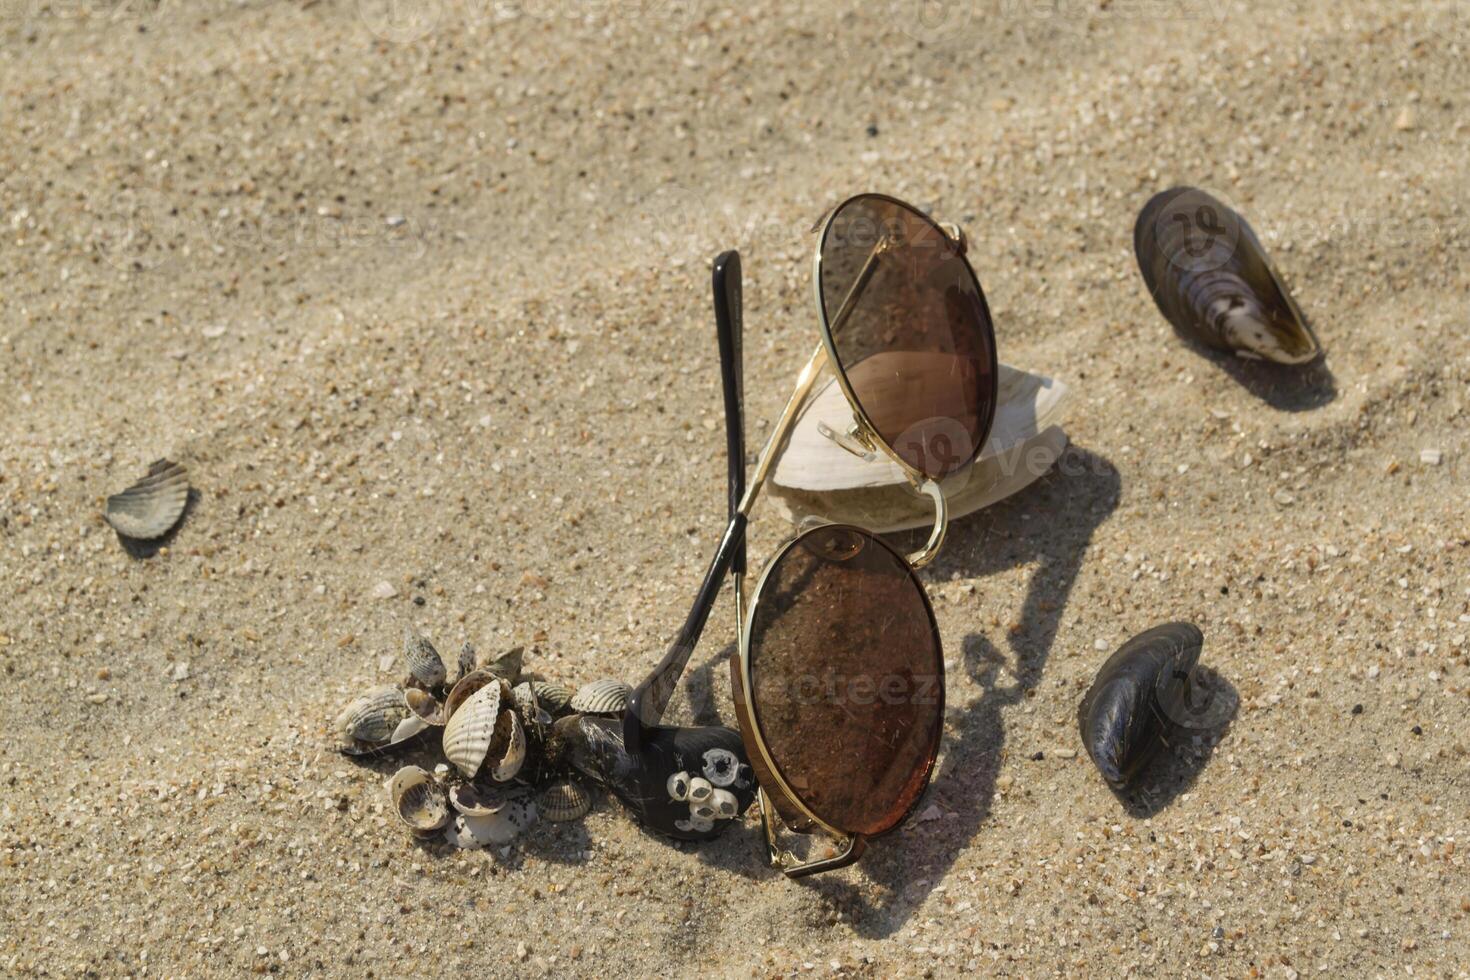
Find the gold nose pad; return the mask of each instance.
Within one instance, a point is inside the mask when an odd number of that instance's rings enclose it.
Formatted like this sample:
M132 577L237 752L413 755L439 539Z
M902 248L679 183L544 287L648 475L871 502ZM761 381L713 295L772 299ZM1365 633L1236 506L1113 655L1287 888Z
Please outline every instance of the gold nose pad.
M818 421L817 428L819 433L850 453L865 461L872 461L876 454L876 448L864 427L855 419L844 434L832 429L826 422Z
M942 222L938 225L943 232L957 247L960 254L966 254L968 245L967 238L962 228L952 222Z

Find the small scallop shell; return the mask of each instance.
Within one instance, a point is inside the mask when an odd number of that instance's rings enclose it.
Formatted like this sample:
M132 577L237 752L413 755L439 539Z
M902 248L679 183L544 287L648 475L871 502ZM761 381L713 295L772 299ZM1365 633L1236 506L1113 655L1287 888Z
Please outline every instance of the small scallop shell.
M592 794L579 783L572 781L562 781L553 784L540 794L537 801L538 810L550 822L565 822L580 819L590 811L592 804Z
M123 491L106 499L105 518L113 528L126 537L138 540L150 540L163 537L176 525L186 508L189 491L187 472L183 466L165 459L152 463L145 478Z
M495 735L502 702L502 689L500 683L488 683L473 692L449 718L443 732L443 749L445 757L467 777L474 777L484 761Z
M449 793L449 801L457 812L470 816L489 816L497 813L512 801L503 797L482 791L471 783L461 783L454 786Z
M446 720L444 712L444 705L428 692L417 688L409 688L404 690L404 698L410 710L428 725L443 726Z
M613 715L622 713L626 708L631 691L628 685L620 681L609 679L603 679L586 684L577 691L570 700L570 706L573 711L585 714L598 714Z
M346 739L370 743L386 743L392 738L398 726L409 714L409 708L400 689L393 686L382 686L373 689L349 704L339 715L336 722L337 732Z
M443 789L434 782L430 773L417 766L408 766L399 770L389 781L388 791L394 807L401 821L417 834L424 834L438 830L448 822L450 816Z
M405 627L404 636L404 656L409 672L413 679L427 688L439 687L446 680L446 669L439 655L429 640L411 627Z
M514 711L503 711L497 723L494 742L497 749L503 746L497 758L493 749L490 754L492 761L490 767L491 778L497 782L505 782L513 778L520 770L525 762L527 745L523 726Z
M532 681L532 688L537 698L538 705L555 718L570 708L573 692L562 685L552 682Z

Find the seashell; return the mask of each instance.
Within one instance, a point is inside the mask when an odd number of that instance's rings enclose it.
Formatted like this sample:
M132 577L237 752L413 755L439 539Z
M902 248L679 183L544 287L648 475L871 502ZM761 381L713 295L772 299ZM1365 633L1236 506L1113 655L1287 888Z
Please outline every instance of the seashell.
M406 766L399 770L388 782L388 793L400 820L417 834L425 834L438 830L448 822L450 815L443 790L427 771L417 766Z
M446 678L446 669L439 655L429 640L410 627L405 627L404 636L404 657L411 677L426 688L434 688L443 684Z
M717 811L713 802L707 800L703 802L690 802L690 812L691 820L708 820L712 821L716 818Z
M709 781L701 777L693 777L690 781L688 792L688 800L693 804L704 803L712 797L714 788Z
M691 770L699 772L706 754L718 749L733 753L739 761L737 781L728 790L735 796L737 811L742 813L754 800L756 787L739 733L723 726L681 728L660 726L644 729L640 752L628 753L625 743L623 719L575 713L556 721L546 739L545 755L555 765L568 766L587 779L610 790L638 822L650 830L683 840L711 839L731 826L730 821L712 822L698 831L691 821L687 793L696 778L713 792L713 787L705 778L690 776Z
M505 797L483 791L471 783L458 783L449 790L449 802L457 812L470 816L488 816L497 813L512 801Z
M734 784L739 774L740 760L735 754L723 749L712 749L704 754L702 768L703 776L715 787L728 787Z
M573 711L586 714L615 715L621 714L625 710L632 689L625 683L611 679L603 679L583 685L574 695L568 704Z
M1149 630L1127 641L1105 661L1079 707L1078 720L1083 744L1105 780L1116 790L1123 790L1133 783L1150 759L1178 733L1212 726L1219 719L1208 711L1214 696L1197 688L1193 677L1204 639L1198 627L1188 623L1169 623Z
M493 814L482 816L460 814L447 831L446 839L460 848L473 849L491 845L502 845L510 843L535 821L536 815L535 805L516 799Z
M778 457L769 487L778 508L795 525L814 515L828 522L849 523L883 533L931 525L935 507L929 497L914 492L905 471L881 450L857 456L829 433L846 431L854 421L851 407L834 378L811 398L798 418L786 450ZM973 464L941 481L951 521L989 506L1021 490L1045 474L1065 450L1068 440L1060 424L1070 393L1067 384L1001 364L997 376L998 392L996 414L986 445Z
M740 811L737 797L728 790L718 788L713 791L710 803L714 810L716 819L733 819Z
M513 687L512 694L516 709L526 721L538 721L541 713L533 685L529 682L523 682Z
M458 658L458 677L462 678L474 671L476 662L476 654L475 647L470 642L466 642L463 646Z
M1201 189L1178 186L1154 196L1141 211L1134 230L1135 253L1146 284L1160 312L1179 334L1198 343L1251 359L1263 359L1285 365L1302 365L1316 360L1322 352L1319 343L1248 222L1232 208Z
M573 692L562 685L553 682L539 681L532 681L531 685L539 706L550 714L553 718L558 717L569 710Z
M146 477L120 493L107 497L104 515L108 523L123 536L138 540L150 540L163 537L178 523L187 505L190 488L185 467L162 458L151 465Z
M398 724L389 740L390 745L398 744L416 736L431 727L424 719L414 714L410 714Z
M502 708L502 685L493 679L469 695L449 717L443 731L443 749L445 757L466 777L473 778L483 763L497 732L497 723Z
M519 646L497 657L488 659L477 659L476 670L485 670L513 685L519 682L524 660L524 648Z
M397 728L410 712L401 690L393 686L381 686L373 689L349 704L339 715L336 722L336 731L345 739L356 742L373 743L387 743L392 739Z
M456 682L444 701L444 715L446 720L451 719L462 704L472 695L484 687L493 684L508 698L508 692L501 685L500 679L484 670L477 670L469 673Z
M404 692L404 699L410 710L416 716L424 721L426 725L443 726L446 720L444 709L444 705L429 692L416 688L406 688Z
M489 751L491 778L497 782L505 782L515 777L525 762L527 745L524 729L515 711L502 711L497 723L493 748Z
M538 812L550 822L565 822L580 819L590 812L592 805L592 795L585 787L574 781L567 780L554 783L541 793L537 800Z

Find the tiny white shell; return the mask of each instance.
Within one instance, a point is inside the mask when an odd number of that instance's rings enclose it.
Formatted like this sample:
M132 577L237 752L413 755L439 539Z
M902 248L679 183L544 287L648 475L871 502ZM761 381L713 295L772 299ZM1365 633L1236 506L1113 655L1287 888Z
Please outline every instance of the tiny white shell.
M690 781L688 792L688 800L692 803L702 803L707 801L711 798L714 788L709 781L701 777L693 777Z
M499 682L485 684L468 697L450 717L444 729L443 750L446 758L465 776L472 778L481 767L495 735L497 722L500 715L502 689Z
M417 766L407 766L400 769L388 782L388 792L396 813L401 821L417 834L432 832L444 826L450 820L443 790L433 779L428 772Z
M714 825L714 820L696 817L691 817L688 829L694 832L702 833L710 831Z
M716 788L710 801L715 811L716 819L731 819L738 815L738 798L728 790Z
M678 772L671 775L667 781L667 789L670 799L677 802L684 802L689 798L690 776L685 772Z
M487 816L497 813L507 805L510 801L502 797L482 792L471 783L460 783L452 788L449 793L449 802L458 812L470 816Z
M572 697L570 705L573 711L586 714L617 715L625 710L632 689L625 683L612 679L603 679L588 683L579 689Z
M411 714L398 724L389 741L389 745L395 745L417 735L430 726L425 720L415 714Z
M717 816L717 812L716 808L712 802L706 802L702 803L690 803L690 809L691 821L702 820L713 820Z
M703 755L703 775L716 787L728 787L736 781L740 764L738 757L728 749L714 748L706 751Z
M497 724L496 741L505 746L498 759L491 759L491 778L498 782L505 782L515 777L525 762L527 744L523 726L514 711L503 711Z

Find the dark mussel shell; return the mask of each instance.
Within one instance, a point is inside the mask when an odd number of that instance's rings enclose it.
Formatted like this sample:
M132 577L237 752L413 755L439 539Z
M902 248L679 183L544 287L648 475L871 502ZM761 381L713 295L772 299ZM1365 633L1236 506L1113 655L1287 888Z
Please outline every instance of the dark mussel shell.
M1079 707L1078 720L1083 744L1105 780L1116 790L1124 790L1132 784L1148 762L1177 735L1213 726L1215 720L1208 709L1213 696L1194 685L1194 674L1204 639L1198 627L1188 623L1171 623L1152 628L1126 642L1105 661Z
M720 787L735 796L735 817L744 812L753 803L757 786L738 731L725 727L654 727L646 730L643 751L631 756L625 748L623 719L577 714L557 720L548 741L548 758L581 774L611 791L645 827L676 839L696 841L713 839L734 823L733 819L715 819L708 830L690 828L690 802L670 796L670 778L682 773L701 775L713 761L733 758L726 784Z
M1249 224L1237 212L1207 192L1191 187L1177 187L1156 195L1143 207L1134 230L1135 253L1144 279L1161 313L1182 336L1212 348L1287 365L1306 365L1321 356L1321 346Z

